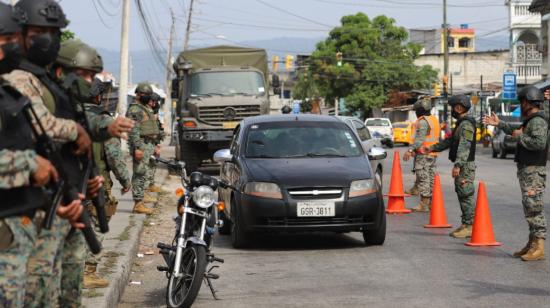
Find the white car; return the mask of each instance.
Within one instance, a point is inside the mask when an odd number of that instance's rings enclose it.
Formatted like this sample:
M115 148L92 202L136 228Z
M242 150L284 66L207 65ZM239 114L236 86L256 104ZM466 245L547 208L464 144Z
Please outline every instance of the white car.
M383 144L389 147L393 147L393 128L391 122L388 118L367 118L365 121L365 125L369 130L372 136L375 137L381 138Z

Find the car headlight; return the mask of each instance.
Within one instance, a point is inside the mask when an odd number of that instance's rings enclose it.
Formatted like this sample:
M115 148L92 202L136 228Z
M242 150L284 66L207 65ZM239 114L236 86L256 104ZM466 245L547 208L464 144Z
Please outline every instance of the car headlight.
M273 183L261 182L251 182L246 184L244 190L245 194L259 197L275 199L282 199L282 194L280 189L278 185Z
M376 192L377 188L376 187L375 180L373 179L369 179L367 180L363 180L353 181L350 186L349 197L350 198L352 198L367 195Z
M205 209L213 205L216 201L216 196L214 191L211 187L204 185L203 185L194 190L192 197L195 204L200 207Z

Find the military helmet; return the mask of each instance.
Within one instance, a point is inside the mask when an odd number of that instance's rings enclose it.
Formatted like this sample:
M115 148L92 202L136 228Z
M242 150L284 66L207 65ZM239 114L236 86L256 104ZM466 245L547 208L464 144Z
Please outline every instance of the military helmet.
M135 90L136 95L138 93L139 93L151 95L153 94L153 90L151 85L149 83L145 82L142 82L138 84Z
M456 105L461 105L467 110L469 110L471 107L471 103L469 98L465 95L459 94L461 95L455 95L450 98L448 102L451 107L455 106Z
M101 57L96 50L78 39L72 39L62 43L56 62L58 64L64 67L72 69L82 69L99 73L103 71L103 62Z
M540 104L545 100L543 92L536 87L534 86L526 86L519 91L518 95L518 99L520 102L524 100L526 100L530 103L538 107L540 106Z
M21 27L19 23L24 19L22 15L17 13L13 8L13 7L4 3L0 3L0 35L16 33L21 31Z
M430 111L432 108L432 106L430 98L426 96L421 96L423 97L419 97L413 106L414 110L419 110L421 109L425 111Z
M52 27L57 28L64 28L68 25L68 21L60 5L55 0L19 0L14 7L17 12L25 16L25 19L21 21L21 24L25 26Z

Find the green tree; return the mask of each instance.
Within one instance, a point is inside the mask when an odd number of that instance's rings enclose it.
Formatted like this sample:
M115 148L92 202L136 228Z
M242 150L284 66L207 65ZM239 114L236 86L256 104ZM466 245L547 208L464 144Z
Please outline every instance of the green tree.
M61 34L61 41L63 42L68 40L73 39L76 37L75 33L69 30L63 30Z
M358 13L354 15L344 16L341 20L341 26L334 28L330 33L328 38L317 44L316 49L312 54L309 63L309 74L312 78L299 78L296 87L300 96L309 95L310 90L304 91L303 89L314 89L329 102L333 102L335 97L344 97L348 108L352 111L363 111L367 112L374 107L380 107L388 100L388 91L393 90L427 89L437 78L437 73L429 66L417 67L413 61L418 58L421 47L416 44L406 43L408 35L407 29L395 25L395 20L384 16L378 16L371 20L368 16L362 13ZM336 52L341 52L343 58L342 65L337 65ZM314 86L308 84L310 79L314 81Z

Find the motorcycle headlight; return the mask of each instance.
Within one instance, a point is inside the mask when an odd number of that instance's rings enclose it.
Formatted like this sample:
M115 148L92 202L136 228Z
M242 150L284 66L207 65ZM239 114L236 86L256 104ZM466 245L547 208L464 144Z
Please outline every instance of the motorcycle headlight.
M245 194L259 197L275 199L282 199L282 194L280 189L278 185L273 183L261 182L251 182L246 184L244 190Z
M202 208L207 208L211 206L216 202L216 198L214 190L211 187L203 185L194 190L192 198L193 198L194 203L198 206Z
M376 192L376 185L374 179L370 179L366 180L363 180L353 181L350 186L349 197L352 198L367 195Z

